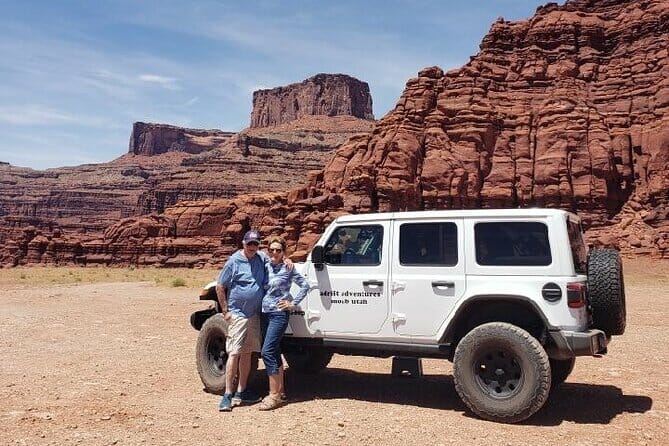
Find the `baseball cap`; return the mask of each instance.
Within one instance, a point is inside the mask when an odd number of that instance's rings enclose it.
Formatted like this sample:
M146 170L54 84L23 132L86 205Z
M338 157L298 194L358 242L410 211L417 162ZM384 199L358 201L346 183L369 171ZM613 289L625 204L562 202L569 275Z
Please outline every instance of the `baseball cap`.
M259 232L255 230L250 230L245 233L245 234L243 238L243 243L247 243L252 242L260 243L261 239Z

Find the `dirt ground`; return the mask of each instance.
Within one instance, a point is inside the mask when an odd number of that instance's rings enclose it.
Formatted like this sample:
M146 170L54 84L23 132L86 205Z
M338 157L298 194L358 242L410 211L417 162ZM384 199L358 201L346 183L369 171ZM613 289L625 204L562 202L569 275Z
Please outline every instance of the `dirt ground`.
M504 425L479 420L469 413L455 392L450 362L424 359L424 376L418 379L390 377L391 360L337 356L323 374L308 377L287 373L287 387L292 403L274 412L260 412L253 406L236 408L232 413L217 412L218 397L203 392L193 359L197 333L187 322L191 312L208 306L197 300L197 289L157 287L154 282L56 285L5 284L0 299L0 445L40 445L299 444L330 445L357 444L407 444L420 445L479 444L586 445L669 444L669 344L668 319L669 262L653 265L652 272L642 264L630 264L632 274L627 276L628 328L624 336L614 339L607 357L578 359L573 373L536 416L518 425Z

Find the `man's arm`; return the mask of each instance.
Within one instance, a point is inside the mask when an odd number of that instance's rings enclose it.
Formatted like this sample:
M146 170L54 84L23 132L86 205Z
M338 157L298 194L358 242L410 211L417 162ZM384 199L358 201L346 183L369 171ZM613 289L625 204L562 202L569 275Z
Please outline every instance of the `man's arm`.
M228 306L226 290L225 286L219 283L217 283L216 288L216 292L221 311L224 315L228 310Z
M233 275L234 266L229 260L225 265L218 278L216 286L216 293L221 311L225 319L229 319L230 317L227 292L229 288Z

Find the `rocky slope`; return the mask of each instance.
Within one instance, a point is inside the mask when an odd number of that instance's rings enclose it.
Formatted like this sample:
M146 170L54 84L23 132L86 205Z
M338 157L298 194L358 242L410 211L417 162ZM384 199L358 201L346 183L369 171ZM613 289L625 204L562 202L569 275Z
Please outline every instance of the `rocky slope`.
M107 229L104 237L76 248L55 244L51 258L72 262L72 251L78 249L80 261L90 259L106 263L202 265L222 263L249 227L259 227L264 234L275 233L286 235L297 258L303 258L324 227L339 214L353 212L488 207L545 206L569 209L583 216L591 245L618 246L624 253L669 257L669 3L661 0L571 0L561 7L553 3L539 9L531 19L518 22L497 21L483 40L480 53L461 68L445 73L437 67L426 68L409 81L395 109L386 115L370 133L356 136L338 149L322 171L311 174L306 185L286 193L236 197L232 199L182 202L170 207L159 217L127 219ZM27 245L28 258L48 248Z

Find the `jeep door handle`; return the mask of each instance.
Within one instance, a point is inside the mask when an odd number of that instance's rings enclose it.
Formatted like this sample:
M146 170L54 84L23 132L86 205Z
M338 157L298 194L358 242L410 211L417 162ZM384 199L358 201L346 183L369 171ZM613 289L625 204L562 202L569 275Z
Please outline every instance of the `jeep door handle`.
M433 281L432 283L432 287L439 288L453 288L455 287L455 283L454 282L442 281Z
M375 280L368 280L362 282L363 286L379 286L377 287L383 286L383 281Z
M406 322L406 314L402 313L393 313L392 316L392 322L395 323L401 323Z

